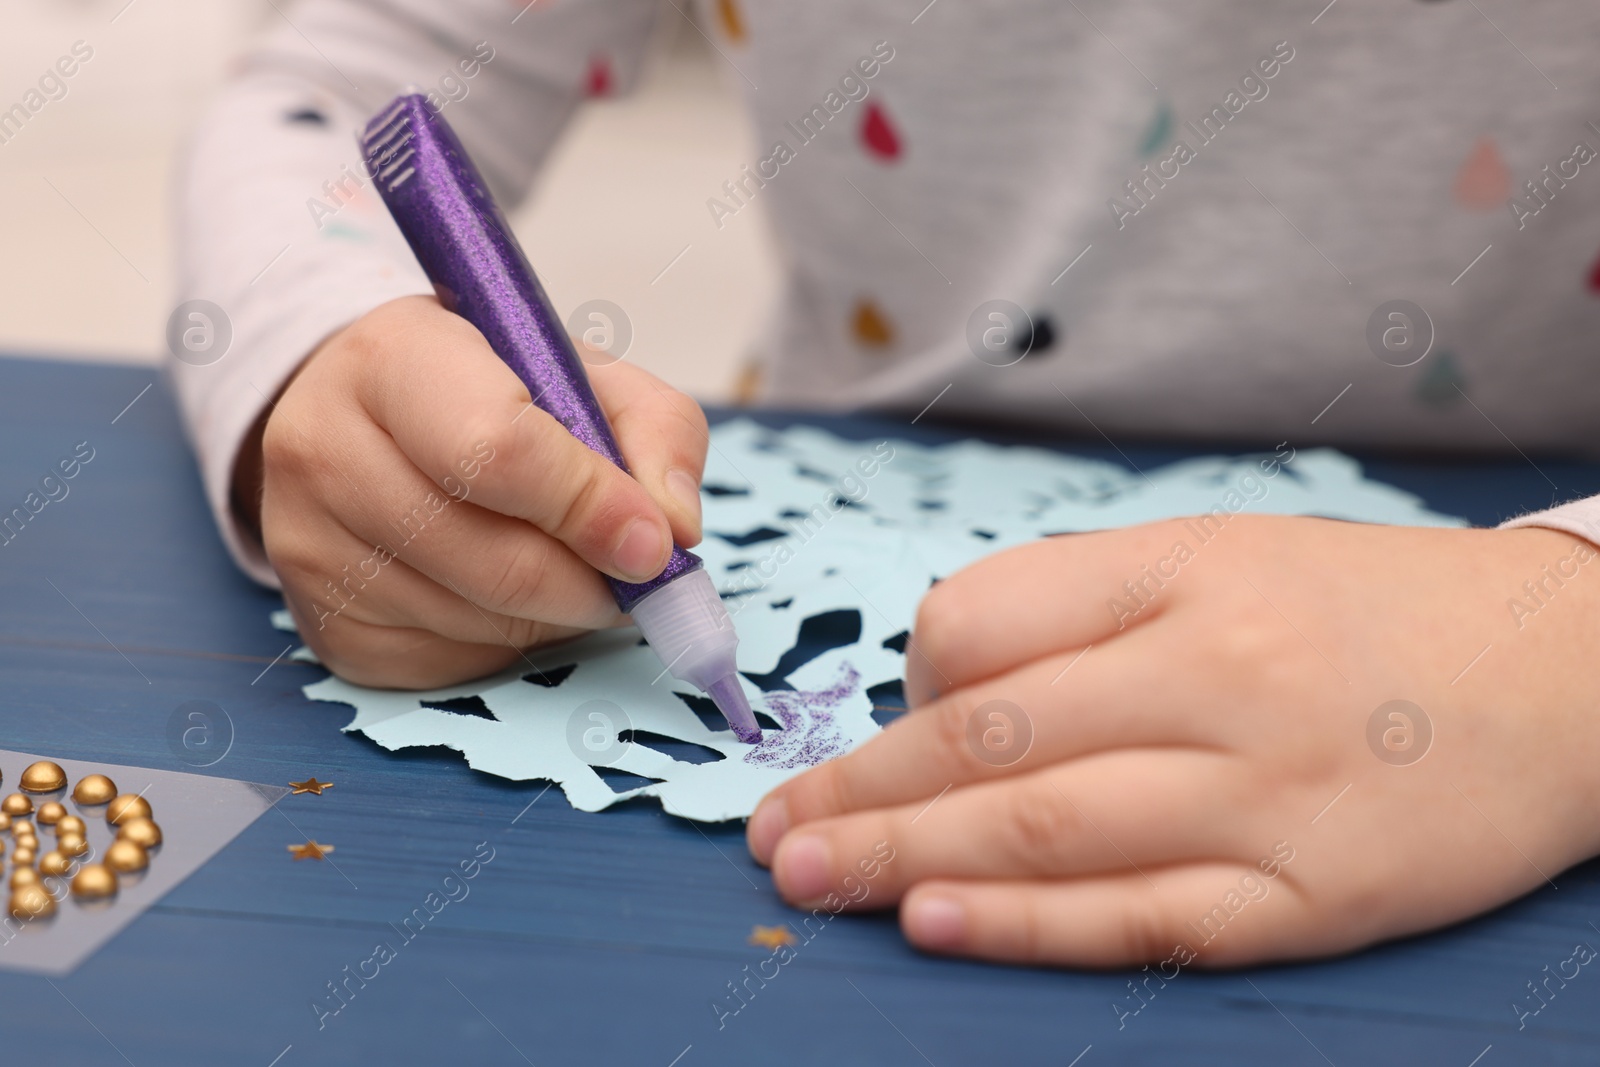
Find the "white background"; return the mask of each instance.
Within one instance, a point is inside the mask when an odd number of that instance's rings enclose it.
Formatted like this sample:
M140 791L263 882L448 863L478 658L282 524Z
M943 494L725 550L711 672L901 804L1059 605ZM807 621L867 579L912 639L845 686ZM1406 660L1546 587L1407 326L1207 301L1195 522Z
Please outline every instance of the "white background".
M15 104L53 62L81 38L94 48L94 57L70 80L66 98L48 103L0 152L0 353L141 363L157 362L173 297L171 191L176 153L184 135L250 36L283 17L265 0L9 0L0 19L0 110ZM728 71L690 23L668 5L641 86L631 97L587 105L559 145L532 197L514 216L515 225L560 313L592 298L607 298L629 311L635 338L628 357L707 401L728 399L739 366L763 329L778 276L765 219L756 203L718 231L710 226L704 202L743 163L755 158ZM691 248L664 276L660 272L686 244Z

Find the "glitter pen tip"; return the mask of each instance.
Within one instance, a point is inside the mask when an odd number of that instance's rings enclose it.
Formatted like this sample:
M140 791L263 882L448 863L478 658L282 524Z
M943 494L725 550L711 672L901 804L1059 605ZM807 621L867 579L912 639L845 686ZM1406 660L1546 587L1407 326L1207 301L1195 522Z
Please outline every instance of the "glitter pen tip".
M729 675L710 684L707 688L707 693L728 722L737 738L746 744L758 744L762 739L762 733L736 675Z

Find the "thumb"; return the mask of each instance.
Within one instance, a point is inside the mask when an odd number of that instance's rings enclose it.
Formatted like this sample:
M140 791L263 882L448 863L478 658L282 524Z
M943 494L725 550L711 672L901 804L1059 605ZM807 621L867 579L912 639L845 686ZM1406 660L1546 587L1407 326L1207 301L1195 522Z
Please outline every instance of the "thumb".
M619 445L635 477L666 514L677 545L691 548L703 538L700 487L709 441L708 423L697 402L645 371L622 361L608 365L589 368L592 386L612 426Z

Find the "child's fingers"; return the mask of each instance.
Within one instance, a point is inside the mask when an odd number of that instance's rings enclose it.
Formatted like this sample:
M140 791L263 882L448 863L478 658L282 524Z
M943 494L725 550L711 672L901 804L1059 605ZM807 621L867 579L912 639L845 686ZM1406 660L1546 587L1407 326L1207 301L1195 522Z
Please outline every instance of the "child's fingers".
M468 501L451 502L417 534L396 533L378 512L347 518L352 531L363 540L393 548L398 557L428 579L491 616L513 623L540 621L589 631L617 625L622 616L598 573L561 542L528 523L481 508Z
M424 575L492 614L593 629L614 624L620 615L600 576L559 541L530 523L475 506L472 482L458 483L466 498L452 497L416 468L388 435L366 420L352 420L335 439L309 440L287 423L270 431L265 446L272 465L262 509L263 532L274 567L297 566L317 588L373 579L387 550ZM397 597L396 583L389 583L389 600Z
M669 387L648 372L621 361L607 366L590 368L590 378L633 474L669 516L676 543L690 548L702 537L700 487L709 441L707 422L698 404L690 397Z
M909 941L925 951L1008 963L1096 968L1149 966L1151 975L1140 975L1138 991L1124 999L1130 1015L1192 963L1206 968L1285 957L1291 944L1296 955L1337 950L1339 931L1331 930L1307 943L1307 903L1288 878L1268 878L1249 864L1203 863L1120 875L1055 882L930 880L911 889L900 907L901 926Z
M528 522L477 505L472 484L463 482L464 499L441 492L381 431L369 426L351 431L351 447L359 449L372 476L365 485L344 482L324 487L341 523L361 540L388 548L417 571L492 615L593 629L614 625L621 615L599 575L564 543Z
M1116 873L1239 854L1259 835L1255 817L1235 804L1228 779L1237 772L1232 760L1206 752L1182 750L1122 750L1090 757L1030 774L953 789L926 802L854 813L799 826L781 839L772 862L773 880L784 898L800 907L817 906L830 892L846 895L863 876L872 877L872 907L893 903L911 886L929 879L1042 879ZM893 861L876 870L884 846L893 849Z
M616 625L622 617L598 573L561 542L529 524L476 506L469 501L452 501L435 516L413 510L409 518L398 533L379 510L345 516L346 523L363 544L385 546L423 576L494 617L523 622L535 620L588 630ZM368 546L367 557L376 551Z
M904 716L866 744L782 784L765 797L749 822L747 837L754 858L766 863L779 836L790 826L860 810L924 803L946 789L1027 773L1100 750L1211 744L1210 719L1196 714L1191 694L1177 675L1147 671L1164 653L1150 630L1088 651L1068 650L1033 661L1002 676L946 694Z
M560 423L530 402L526 389L474 328L428 301L394 303L408 305L385 317L373 313L354 326L354 390L358 401L419 469L438 486L466 485L477 504L533 523L563 542L596 569L625 580L642 581L659 573L671 549L671 530L664 514L638 482L571 435Z
M530 617L511 616L466 600L459 585L442 584L409 566L404 559L354 534L325 512L305 507L301 522L271 528L268 554L286 590L295 591L298 604L311 614L302 622L301 632L319 653L343 638L348 621L433 632L451 641L495 645L518 649L567 638L621 617L602 589L591 590L599 609L589 611L604 621L591 624L584 618L572 623L559 615ZM570 565L589 581L600 585L593 571L568 554Z
M342 616L310 642L322 663L337 675L354 684L390 689L432 689L493 673L520 659L520 652L505 645L453 641L426 629L406 629ZM285 586L285 599L304 637L315 630L317 615L304 596Z
M1053 537L1013 548L978 561L934 586L922 600L907 649L906 694L912 706L1051 653L1101 643L1155 617L1166 601L1156 596L1133 618L1112 609L1113 602L1133 604L1123 583L1144 581L1154 591L1154 581L1144 577L1143 568L1164 559L1173 539L1171 524L1155 524L1127 529Z

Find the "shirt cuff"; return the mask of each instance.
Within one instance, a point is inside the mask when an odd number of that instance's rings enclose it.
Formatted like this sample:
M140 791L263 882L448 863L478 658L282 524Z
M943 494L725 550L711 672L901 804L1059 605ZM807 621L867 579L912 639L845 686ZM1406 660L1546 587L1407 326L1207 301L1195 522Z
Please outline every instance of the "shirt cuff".
M1542 511L1520 516L1500 524L1499 529L1538 527L1561 530L1600 545L1600 496L1577 500Z
M233 507L232 490L235 466L246 437L298 368L323 341L378 306L408 295L432 295L434 289L419 275L397 272L392 279L370 278L356 290L345 288L329 292L327 297L284 308L275 321L253 323L259 328L248 347L249 359L227 367L228 359L212 367L168 364L180 392L200 383L183 383L183 377L212 374L205 403L194 412L188 426L209 506L225 545L235 562L255 581L276 589L281 586L255 533L245 527Z

